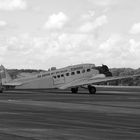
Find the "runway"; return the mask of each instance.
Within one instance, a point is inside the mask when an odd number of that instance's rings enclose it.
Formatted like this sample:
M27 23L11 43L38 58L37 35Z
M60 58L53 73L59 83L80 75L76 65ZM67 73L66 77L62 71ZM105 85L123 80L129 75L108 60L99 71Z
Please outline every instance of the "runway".
M86 90L80 90L80 94L71 94L68 90L64 91L59 90L29 91L7 91L0 95L0 139L5 140L139 140L140 138L140 88L130 88L120 89L108 88L105 92L104 89L99 87L96 95L89 95Z

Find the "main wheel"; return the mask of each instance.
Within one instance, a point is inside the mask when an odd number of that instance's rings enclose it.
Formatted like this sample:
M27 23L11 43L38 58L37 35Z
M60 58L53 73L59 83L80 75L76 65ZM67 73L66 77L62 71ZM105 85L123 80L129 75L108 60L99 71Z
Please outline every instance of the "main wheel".
M88 85L88 89L90 94L96 94L96 88L94 86Z
M78 87L74 88L71 88L71 92L73 93L77 93L78 91Z
M0 93L3 93L3 89L0 89Z

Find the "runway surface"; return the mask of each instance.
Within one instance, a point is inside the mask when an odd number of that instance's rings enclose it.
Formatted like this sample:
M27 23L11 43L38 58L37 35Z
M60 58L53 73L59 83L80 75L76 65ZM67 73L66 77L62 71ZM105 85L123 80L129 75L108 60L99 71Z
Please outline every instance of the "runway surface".
M105 92L103 88L98 88L96 95L89 95L87 91L83 90L80 91L80 94L72 94L68 91L53 90L37 91L8 91L0 95L0 140L139 140L140 138L140 88L132 88L118 89L113 91L113 88L108 88Z

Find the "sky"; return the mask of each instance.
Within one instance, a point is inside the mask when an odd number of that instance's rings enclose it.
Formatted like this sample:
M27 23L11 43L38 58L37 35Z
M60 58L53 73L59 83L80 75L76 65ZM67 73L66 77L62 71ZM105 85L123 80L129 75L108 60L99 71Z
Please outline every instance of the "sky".
M85 63L92 63L96 65L106 64L111 68L118 68L122 67L139 68L140 66L140 0L0 0L0 64L3 64L7 68L43 69L47 69L54 66L58 68L64 67L70 65Z

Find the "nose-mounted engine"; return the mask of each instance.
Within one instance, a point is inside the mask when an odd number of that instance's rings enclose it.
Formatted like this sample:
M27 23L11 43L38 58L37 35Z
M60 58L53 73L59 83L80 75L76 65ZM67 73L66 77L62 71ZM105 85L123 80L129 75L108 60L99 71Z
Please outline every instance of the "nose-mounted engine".
M98 73L103 74L107 77L112 76L112 74L109 70L108 66L104 65L100 66L97 66L96 69L100 72Z

